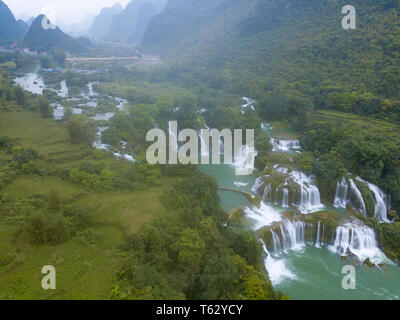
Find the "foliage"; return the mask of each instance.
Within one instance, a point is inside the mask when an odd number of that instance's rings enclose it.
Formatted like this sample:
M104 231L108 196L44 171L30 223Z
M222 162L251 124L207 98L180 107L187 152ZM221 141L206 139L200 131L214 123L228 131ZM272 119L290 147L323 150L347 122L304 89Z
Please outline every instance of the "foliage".
M48 101L45 97L41 96L37 99L37 102L38 108L42 116L42 117L47 118L51 117L52 114L50 106Z
M151 299L166 298L209 299L280 299L282 296L274 290L266 275L247 263L259 266L260 246L253 233L242 233L226 232L220 227L221 211L219 205L216 185L212 178L202 174L197 173L191 176L181 179L173 184L162 199L171 212L166 215L158 217L151 223L144 226L138 235L133 235L127 238L127 247L130 257L118 273L112 294L114 299L140 299L144 297ZM246 260L239 255L245 255Z
M70 137L71 144L76 144L81 143L87 145L91 145L95 139L96 133L94 125L92 122L87 122L77 117L75 117L68 120L67 125L68 132Z
M37 212L28 217L26 221L24 226L24 230L27 234L29 238L32 243L40 244L47 243L61 243L69 239L70 233L69 226L67 220L59 213L53 213Z

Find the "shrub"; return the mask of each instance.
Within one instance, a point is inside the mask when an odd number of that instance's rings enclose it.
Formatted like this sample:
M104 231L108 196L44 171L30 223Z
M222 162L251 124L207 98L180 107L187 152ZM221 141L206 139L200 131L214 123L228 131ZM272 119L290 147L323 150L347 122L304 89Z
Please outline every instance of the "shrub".
M70 236L70 230L68 222L59 212L55 214L42 212L37 212L28 217L25 222L24 229L29 238L31 242L36 244L55 243L60 243L64 242L68 240Z
M92 122L87 123L81 119L74 117L69 120L67 124L67 127L70 138L70 143L75 144L82 143L87 145L91 145L95 139L96 133L95 127Z

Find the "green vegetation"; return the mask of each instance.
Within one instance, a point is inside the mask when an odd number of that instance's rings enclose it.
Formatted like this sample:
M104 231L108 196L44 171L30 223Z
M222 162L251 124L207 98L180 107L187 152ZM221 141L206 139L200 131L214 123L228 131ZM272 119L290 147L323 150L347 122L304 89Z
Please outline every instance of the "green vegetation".
M63 32L60 28L56 27L55 29L50 28L45 30L42 26L42 22L45 17L42 13L33 21L23 41L23 46L32 49L30 50L49 51L59 49L67 50L74 52L80 52L84 50L86 46L84 42L77 39L72 38ZM59 54L54 54L55 61L59 63L62 62L61 55Z
M228 229L220 227L222 222L227 218L219 205L216 182L211 178L195 172L177 182L164 194L163 201L169 212L143 228L140 233L128 238L127 247L130 256L118 274L112 293L113 299L260 299L265 300L282 298L281 294L276 292L261 267L260 260L262 249L253 234L237 234Z
M144 37L143 50L162 54L172 65L168 73L170 79L174 77L191 86L197 80L208 87L251 96L257 99L266 120L286 115L295 118L297 124L302 125L298 117L302 109L332 109L399 121L399 67L398 42L400 29L398 13L399 3L391 0L384 1L356 0L351 3L357 9L357 30L342 30L341 25L343 3L339 1L302 0L298 1L284 0L221 0L215 1L175 0L168 2L166 10L152 21ZM294 100L298 108L291 105Z
M119 160L107 152L90 148L94 135L93 123L69 114L67 122L55 122L49 118L51 96L37 98L24 92L28 101L22 106L17 106L17 100L9 100L4 111L0 113L0 125L2 129L0 156L0 174L2 178L0 189L0 225L3 241L0 247L0 288L3 299L19 299L28 298L51 299L79 298L88 299L162 299L281 299L284 295L275 291L264 270L262 259L262 248L252 232L235 231L222 226L227 220L227 216L220 206L216 181L211 177L201 174L196 166L149 166L141 153L147 147L142 136L151 127L174 114L185 125L202 127L197 121L197 106L194 96L188 92L182 96L161 95L155 100L145 100L131 108L128 114L120 113L110 121L109 138L113 138L112 132L120 138L130 137L129 143L136 147L135 163ZM57 268L57 285L63 289L54 293L40 291L41 266L51 264ZM31 111L26 111L32 100L36 102ZM176 103L181 107L177 113L173 109ZM269 146L265 138L258 143ZM144 99L135 95L130 99ZM95 283L97 276L102 280Z
M400 151L400 137L397 125L382 121L372 121L362 117L336 112L323 111L315 114L306 125L301 137L301 142L305 149L313 153L315 159L319 159L314 162L313 171L317 176L320 186L333 198L335 185L331 181L339 181L347 171L380 186L384 191L392 196L393 205L397 207L400 205ZM360 189L369 201L366 203L369 215L373 214L374 200L368 189L361 185Z

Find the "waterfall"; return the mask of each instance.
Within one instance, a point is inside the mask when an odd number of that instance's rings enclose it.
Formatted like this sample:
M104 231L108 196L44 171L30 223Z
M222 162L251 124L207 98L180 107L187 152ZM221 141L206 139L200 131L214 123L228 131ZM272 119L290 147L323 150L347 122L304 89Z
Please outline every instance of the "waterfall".
M279 230L278 235L275 231L271 230L272 234L272 238L274 254L277 255L282 252L286 252L290 250L298 251L304 248L305 244L305 229L307 225L303 222L299 221L291 221L286 219L281 223L279 225Z
M224 153L224 141L223 143L222 136L219 141L220 156L221 155L225 154Z
M343 176L342 179L337 185L335 197L334 202L334 207L339 208L346 208L347 204L348 185L346 180Z
M299 140L279 140L274 138L270 138L272 139L270 140L273 147L273 151L277 151L286 152L293 150L297 150L301 149L301 148Z
M263 248L266 255L265 263L265 267L268 273L268 275L273 285L276 285L283 281L283 280L287 278L290 279L296 279L296 275L291 272L291 271L287 269L284 259L279 259L272 257L272 256L267 249L264 242L262 242Z
M205 157L209 156L209 145L205 140L202 130L200 130L198 134L201 141L201 156Z
M67 97L69 93L69 89L68 88L65 80L63 80L60 84L61 88L57 93L59 97L65 98Z
M245 108L251 107L252 110L255 111L255 106L254 106L256 102L256 101L250 98L246 97L242 97L242 100L246 103L242 105L241 104L241 108L247 109Z
M368 258L373 264L378 265L382 263L390 263L384 253L379 249L374 230L356 219L352 221L333 229L331 234L328 234L328 239L325 239L326 233L326 226L319 221L317 227L317 233L313 232L315 225L299 221L291 221L287 219L283 219L282 221L269 227L271 234L271 238L270 243L266 244L275 258L291 250L296 251L300 251L307 245L315 245L316 248L321 248L322 245L328 245L328 249L332 252L341 256L355 256L359 261L363 262Z
M318 248L320 248L320 220L318 223L317 234L317 236L315 246Z
M360 213L364 215L365 216L367 216L367 212L365 204L361 193L354 181L351 178L350 181L350 189L353 193L353 194L357 199L357 200L359 203L359 207L356 207L354 204L352 205L354 209L360 211Z
M283 191L282 207L285 208L289 208L289 189L287 188L286 187Z
M236 174L239 175L248 175L254 172L255 164L255 158L258 154L254 147L249 147L246 145L242 145L240 149L236 155L235 156L235 160L234 164L237 169L237 173L247 173L245 174Z
M320 193L318 189L314 183L314 177L310 176L306 176L304 173L297 171L292 171L291 176L294 181L300 186L301 190L301 197L300 204L298 204L298 209L304 214L316 212L324 208L320 198Z
M104 132L109 128L107 127L97 127L97 137L93 145L94 148L108 151L109 150L111 146L107 144L103 144L102 141L102 136Z
M258 177L255 182L252 188L252 192L257 193L259 193L259 191L263 184L264 183L262 177Z
M269 193L271 192L271 183L267 185L264 190L263 197L263 201L266 201L267 198Z
M272 207L267 205L263 202L261 202L259 208L254 207L252 208L248 208L244 209L244 213L246 217L256 222L255 229L259 229L263 227L271 225L272 223L281 221L281 216L279 212Z
M369 258L371 262L377 265L383 262L386 258L382 251L378 247L374 230L366 226L354 223L346 223L346 224L338 227L336 231L336 237L333 245L329 246L329 249L333 252L342 256L346 256L350 254L354 255L362 262Z
M357 177L357 180L361 182L366 184L371 192L373 193L375 200L375 208L374 217L379 220L385 222L389 222L388 218L387 217L387 212L388 210L386 202L388 198L381 189L377 186L361 179L360 177Z
M387 217L387 210L388 212L387 206L385 200L386 197L382 190L377 186L372 184L368 183L369 188L374 195L375 199L375 211L374 215L376 219L381 220L379 221L389 222L388 218Z

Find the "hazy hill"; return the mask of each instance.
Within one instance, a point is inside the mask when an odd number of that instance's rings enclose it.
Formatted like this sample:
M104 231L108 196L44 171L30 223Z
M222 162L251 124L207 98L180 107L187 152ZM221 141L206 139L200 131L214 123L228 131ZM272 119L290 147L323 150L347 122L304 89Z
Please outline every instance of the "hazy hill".
M96 15L92 14L87 14L80 22L71 24L67 24L59 21L57 21L57 25L66 33L74 37L85 36L87 36L90 29L96 17Z
M143 34L153 16L163 11L166 4L167 0L132 0L121 13L114 17L109 31L106 36L106 40L114 42L126 42L129 40L141 40Z
M71 37L66 34L58 27L54 29L44 29L42 26L42 22L45 17L44 15L39 15L32 23L23 41L23 45L33 50L43 50L48 51L54 48L58 48L63 49L67 51L75 52L80 51L84 49L84 45L78 40Z
M99 14L94 20L92 24L88 33L88 36L92 38L103 39L104 39L106 35L109 31L114 17L120 13L123 9L121 5L118 3L113 6L114 7L108 8L103 8Z
M0 1L0 43L9 40L14 40L21 39L24 35L24 26L19 21L18 23L13 14L8 7L3 1Z
M141 43L142 39L147 28L151 20L157 13L156 9L151 2L146 2L140 6L138 12L138 16L136 26L133 32L130 36L128 40L131 43Z

